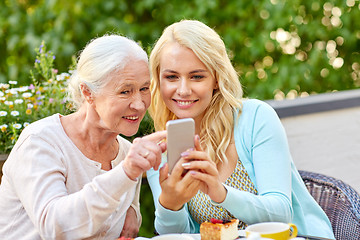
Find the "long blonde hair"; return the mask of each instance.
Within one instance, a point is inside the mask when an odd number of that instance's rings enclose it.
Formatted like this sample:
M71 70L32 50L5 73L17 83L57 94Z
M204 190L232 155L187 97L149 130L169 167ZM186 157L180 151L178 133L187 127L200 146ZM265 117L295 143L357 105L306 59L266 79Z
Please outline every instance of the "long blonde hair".
M216 163L220 161L227 162L227 158L225 152L230 143L234 126L234 113L241 110L241 100L243 93L241 85L237 73L232 65L227 53L225 45L219 35L212 29L203 23L195 20L182 20L167 27L156 43L150 55L150 69L152 76L151 90L152 94L152 103L149 109L149 112L154 121L155 130L164 130L166 127L166 122L177 118L166 106L160 94L160 80L159 75L161 51L166 44L175 42L192 50L214 76L219 88L214 91L213 96L200 125L201 130L200 133L201 145L207 152L212 160Z

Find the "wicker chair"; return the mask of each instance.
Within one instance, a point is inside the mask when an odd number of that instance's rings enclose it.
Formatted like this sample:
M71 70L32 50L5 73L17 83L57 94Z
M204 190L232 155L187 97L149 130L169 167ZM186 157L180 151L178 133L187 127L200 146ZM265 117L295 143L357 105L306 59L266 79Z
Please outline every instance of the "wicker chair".
M332 225L335 237L338 240L349 240L353 239L360 240L360 196L352 187L338 179L321 174L299 170L299 172L309 192L320 205L327 215Z

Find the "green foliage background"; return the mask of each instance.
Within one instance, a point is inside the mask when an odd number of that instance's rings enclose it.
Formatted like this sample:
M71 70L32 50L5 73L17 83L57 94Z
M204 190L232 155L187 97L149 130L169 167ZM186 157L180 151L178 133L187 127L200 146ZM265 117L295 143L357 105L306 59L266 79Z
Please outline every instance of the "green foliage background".
M82 50L90 39L108 33L120 33L140 42L149 51L153 44L167 25L182 19L198 19L212 27L222 36L231 56L234 65L239 72L246 96L262 99L270 99L280 97L358 88L360 84L360 9L359 0L315 0L311 1L291 0L197 0L190 1L178 0L169 1L163 0L75 0L1 0L0 8L0 82L15 80L26 85L30 82L29 70L34 67L35 53L34 49L40 45L43 39L46 43L48 48L56 54L55 65L60 72L66 72L72 63L72 57ZM152 201L148 186L144 186L142 198L143 225L140 232L141 236L153 236L153 212ZM151 131L151 121L148 117L143 123L138 135Z

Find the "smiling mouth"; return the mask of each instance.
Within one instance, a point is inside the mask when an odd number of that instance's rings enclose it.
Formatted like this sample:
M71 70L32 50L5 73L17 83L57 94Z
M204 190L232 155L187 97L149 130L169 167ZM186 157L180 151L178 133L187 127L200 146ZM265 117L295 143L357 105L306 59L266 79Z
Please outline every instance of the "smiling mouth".
M137 116L123 116L125 117L121 117L125 119L134 121L139 119L139 117Z
M189 100L191 101L187 100L189 101L175 100L175 99L173 100L181 106L187 106L192 104L198 101L199 100Z

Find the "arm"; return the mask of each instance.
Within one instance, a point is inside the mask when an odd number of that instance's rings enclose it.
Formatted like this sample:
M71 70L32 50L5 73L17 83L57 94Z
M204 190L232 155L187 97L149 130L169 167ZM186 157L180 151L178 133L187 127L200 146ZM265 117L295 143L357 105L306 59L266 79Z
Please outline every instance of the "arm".
M74 173L74 166L68 166L72 161L66 161L62 152L50 143L44 140L40 137L30 136L16 149L16 157L17 165L10 170L13 176L12 181L15 190L28 216L33 223L35 227L43 238L58 238L83 239L103 230L112 223L106 220L115 210L126 211L130 204L134 196L135 188L137 181L133 181L126 176L121 164L110 171L94 178L89 183L79 187L80 191L68 192L67 185L72 185L74 190L74 185L85 181L86 175L90 173L83 169L79 170L78 175L73 175L69 176L69 167ZM77 159L72 159L75 163Z
M121 232L120 236L128 237L133 238L137 237L141 223L142 219L140 211L139 195L140 195L141 180L139 180L137 186L135 196L133 201L127 212L122 232Z
M130 206L127 211L125 220L124 224L120 237L130 238L134 238L137 237L139 230L139 228L137 216L135 210L132 206Z
M233 214L241 220L249 224L261 221L275 221L290 222L292 218L291 187L291 157L288 146L285 132L281 123L274 110L268 105L263 103L250 110L254 114L249 114L243 113L244 118L240 119L239 125L235 130L235 138L238 155L245 167L251 179L257 187L258 195L255 195L227 187L228 193L225 200L221 205L226 208ZM248 111L245 107L244 111Z
M139 203L140 196L141 184L142 182L140 178L140 181L138 181L137 185L134 199L131 205L131 207L135 210L137 221L138 228L140 228L142 222L142 218L140 210L140 201Z
M162 190L159 181L159 171L155 171L154 169L150 169L147 173L147 178L153 195L154 203L156 209L155 214L155 227L156 231L160 234L171 233L192 233L196 232L196 225L191 218L187 210L186 204L184 204L182 208L176 211L174 211L167 209L160 204L158 200Z
M190 170L190 173L193 177L202 181L201 191L208 195L214 203L219 202L221 206L225 208L229 211L237 218L249 224L264 221L275 221L290 222L292 218L291 195L291 160L285 134L281 124L276 114L269 106L257 104L255 109L245 108L240 119L239 126L236 126L234 135L238 156L245 167L252 181L257 188L259 196L254 194L226 186L224 188L219 178L217 167L209 158L199 145L198 151L190 152L188 158L199 160L189 162L186 168ZM197 140L194 145L198 145Z
M77 151L72 144L54 144L55 141L45 140L41 137L33 135L25 137L17 144L16 153L16 167L12 168L13 183L16 192L27 214L42 238L56 238L83 239L103 233L120 234L126 213L134 198L139 176L150 167L157 167L161 160L161 145L156 145L158 139L166 136L165 132L160 132L143 139L139 139L136 144L131 145L130 149L123 161L111 170L103 174ZM146 158L140 154L149 151ZM127 164L129 172L125 172L125 163ZM149 146L149 142L154 143ZM110 218L111 214L115 218Z

